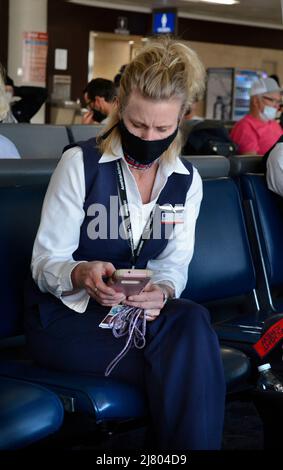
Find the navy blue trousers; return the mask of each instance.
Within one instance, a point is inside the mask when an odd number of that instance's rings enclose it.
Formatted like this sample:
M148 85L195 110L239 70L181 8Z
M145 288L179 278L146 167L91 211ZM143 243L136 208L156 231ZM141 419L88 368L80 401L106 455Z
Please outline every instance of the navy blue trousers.
M204 450L219 449L221 444L224 413L225 391L225 383L218 339L210 324L209 313L204 307L184 299L168 301L158 318L152 322L147 322L146 346L141 351L133 347L113 370L110 376L118 378L142 387L148 399L151 420L152 434L157 438L156 448L163 451L176 450ZM113 335L111 330L105 330L98 327L99 323L109 310L91 301L86 312L82 314L76 313L54 299L54 315L46 321L44 307L35 305L29 308L26 321L28 343L34 359L42 366L59 370L87 373L104 374L106 367L125 345L125 337L117 339Z

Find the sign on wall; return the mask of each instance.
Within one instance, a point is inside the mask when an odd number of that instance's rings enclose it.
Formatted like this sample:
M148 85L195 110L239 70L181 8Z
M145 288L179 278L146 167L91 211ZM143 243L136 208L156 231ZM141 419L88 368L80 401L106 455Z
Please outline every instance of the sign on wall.
M57 70L67 70L68 58L68 53L67 49L61 49L57 48L55 49L55 53L54 68Z
M39 85L45 86L46 80L46 66L47 62L48 40L48 34L41 32L24 32L23 35L23 82L31 83Z

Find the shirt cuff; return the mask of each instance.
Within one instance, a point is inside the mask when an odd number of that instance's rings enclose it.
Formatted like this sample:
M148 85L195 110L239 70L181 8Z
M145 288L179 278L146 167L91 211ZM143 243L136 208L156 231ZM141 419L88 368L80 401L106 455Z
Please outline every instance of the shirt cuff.
M86 289L82 289L71 295L63 296L60 299L64 305L78 313L83 313L86 311L89 301L90 297L85 290Z
M177 297L176 292L177 292L175 284L171 281L167 279L160 279L156 280L156 279L152 281L152 284L160 284L165 285L171 288L174 292L174 298L176 298Z
M83 313L86 309L89 301L90 296L88 294L85 289L74 289L73 286L71 276L72 272L77 265L85 261L81 259L80 261L74 262L66 265L62 271L60 282L62 291L61 290L60 300L68 307L74 310L79 313Z
M75 267L83 262L87 262L83 260L80 260L80 261L68 263L63 267L60 277L61 295L64 296L71 295L76 292L78 292L78 290L74 290L72 282L71 275Z

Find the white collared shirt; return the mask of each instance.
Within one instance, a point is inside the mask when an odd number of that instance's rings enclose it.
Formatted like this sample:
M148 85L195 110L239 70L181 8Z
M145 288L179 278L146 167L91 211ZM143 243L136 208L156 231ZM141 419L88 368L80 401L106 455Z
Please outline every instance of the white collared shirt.
M267 161L267 165L266 176L268 188L272 191L282 196L283 196L283 142L278 142L275 146L268 157Z
M84 167L82 151L79 147L74 147L64 153L53 174L44 201L40 224L34 245L31 264L33 277L42 292L50 292L70 308L80 313L85 312L90 297L84 289L69 294L73 289L71 278L71 273L75 266L81 262L73 259L72 255L78 247L80 236L80 228L85 216L83 208L85 197L85 186ZM156 283L161 282L174 287L176 297L180 296L186 285L188 266L193 255L195 226L202 197L202 181L197 171L194 167L193 181L187 194L184 210L184 223L175 225L173 238L168 240L167 246L157 258L147 263L147 268L154 271L152 282ZM121 158L130 212L134 244L137 245L148 217L169 177L174 172L184 174L190 174L178 157L173 163L160 160L152 192L150 204L143 204L136 182L124 159L122 149L120 145L112 155L103 154L99 161L99 165Z

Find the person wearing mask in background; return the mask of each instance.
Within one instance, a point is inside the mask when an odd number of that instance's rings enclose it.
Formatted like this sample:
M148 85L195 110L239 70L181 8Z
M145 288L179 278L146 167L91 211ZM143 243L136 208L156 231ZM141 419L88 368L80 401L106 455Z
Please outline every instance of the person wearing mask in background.
M9 104L7 100L3 78L3 73L0 68L0 123L9 123L14 122L10 112ZM20 158L19 152L13 142L1 134L1 124L0 127L0 158Z
M161 38L147 44L126 68L121 80L117 106L97 141L98 147L88 141L65 151L51 179L44 203L39 230L34 245L32 260L32 278L27 298L26 332L33 357L41 365L58 370L103 375L107 366L124 345L124 338L115 338L111 332L98 327L111 308L122 301L124 306L141 309L145 342L142 348L131 347L110 375L139 387L145 394L148 405L151 438L148 442L150 449L166 451L205 450L221 448L225 398L225 381L219 343L206 308L191 301L179 298L187 283L188 269L194 250L195 228L202 197L202 182L198 172L191 164L180 160L182 140L178 124L195 96L202 95L205 83L205 70L196 53L183 43L165 38ZM152 269L153 277L140 294L127 297L110 287L106 279L117 269L134 267ZM94 206L103 207L98 232L92 230ZM178 223L172 225L172 208L177 205L183 209ZM164 204L169 207L166 220L170 221L172 232L166 234L162 209ZM119 214L123 217L116 237L115 229ZM113 197L118 202L117 210L111 212ZM106 238L99 229L108 224ZM122 214L130 214L126 222Z
M283 133L283 130L275 119L281 104L281 97L282 91L274 79L269 77L255 80L252 85L250 93L250 112L235 124L231 131L231 138L238 146L238 154L264 155L274 144Z
M107 118L116 106L117 97L115 84L110 80L102 78L97 78L90 81L87 85L83 92L86 106L88 108L88 112L85 113L82 118L82 124L93 124L98 123L105 124Z
M40 109L47 99L48 95L47 93L47 89L42 87L26 86L21 86L19 87L15 86L13 81L7 74L5 78L5 83L6 95L10 105L11 112L15 118L16 122L23 123L29 123L34 116Z

